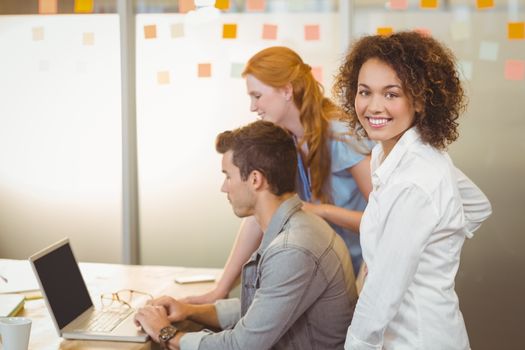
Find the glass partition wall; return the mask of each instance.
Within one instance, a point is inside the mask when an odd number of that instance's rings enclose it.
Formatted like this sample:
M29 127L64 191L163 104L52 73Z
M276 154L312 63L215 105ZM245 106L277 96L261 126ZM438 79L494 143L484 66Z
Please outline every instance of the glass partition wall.
M469 108L460 121L460 139L449 148L454 161L487 193L495 210L473 239L466 242L456 286L474 349L522 349L518 325L525 325L525 304L521 300L525 292L523 239L525 200L523 141L525 98L525 0L492 1L458 0L445 1L393 0L313 0L295 1L273 0L217 0L209 17L195 16L193 0L137 0L132 3L133 11L124 18L134 30L123 35L134 42L123 54L134 59L133 70L122 75L118 5L126 1L94 0L25 1L5 0L0 3L0 217L0 258L23 258L59 238L69 236L81 261L126 262L125 238L134 235L139 247L134 263L223 267L240 222L233 214L225 195L221 193L220 156L213 150L216 133L255 121L240 73L246 60L261 48L285 44L300 53L324 85L328 96L336 69L352 38L367 34L404 30L421 30L450 45L457 57L469 98ZM123 140L122 80L131 77L133 91L125 96L136 114L136 126L130 126L137 140L136 153ZM136 193L126 197L126 178L131 167L137 173ZM123 214L126 203L135 201L137 210L133 219ZM139 224L136 233L125 229L129 219ZM126 168L126 153L136 162Z

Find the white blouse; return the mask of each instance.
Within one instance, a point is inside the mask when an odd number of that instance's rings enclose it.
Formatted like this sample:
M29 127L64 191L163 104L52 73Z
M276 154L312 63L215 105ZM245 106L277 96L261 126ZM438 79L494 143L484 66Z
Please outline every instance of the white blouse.
M458 269L462 245L491 213L491 207L487 198L465 175L455 168L449 156L422 142L416 128L406 131L385 160L381 144L376 145L372 153L372 177L373 189L361 222L360 233L364 260L368 267L368 274L358 301L351 325L348 330L345 349L422 349L426 350L469 349L468 337L454 288L454 280Z

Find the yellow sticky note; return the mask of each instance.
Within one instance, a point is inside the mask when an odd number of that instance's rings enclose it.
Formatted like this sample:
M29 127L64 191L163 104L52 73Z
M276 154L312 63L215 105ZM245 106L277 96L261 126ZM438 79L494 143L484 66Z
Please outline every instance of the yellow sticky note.
M170 83L170 75L169 71L159 71L157 74L157 83L160 85L166 85Z
M516 81L520 80L524 80L525 76L525 61L523 60L506 60L505 65L505 69L504 73L505 79L510 80Z
M525 22L508 22L508 39L525 39Z
M420 7L424 9L436 9L438 6L438 0L420 0Z
M323 70L321 66L315 66L317 67L312 67L312 74L317 81L322 84L323 82Z
M179 0L179 12L182 13L186 13L190 11L195 10L195 7L194 0Z
M265 8L265 0L247 0L246 3L246 10L249 12L264 12Z
M237 24L224 24L223 27L223 38L226 39L235 39L237 36Z
M320 30L319 25L315 24L317 25L305 25L304 28L305 40L309 41L318 40L320 39Z
M33 27L32 30L32 37L33 41L40 41L44 40L44 28L42 27Z
M39 14L57 14L57 0L39 0L38 3L38 10Z
M471 36L470 22L460 21L462 22L453 22L450 26L451 35L453 40L456 41L468 40Z
M391 27L378 27L376 31L378 35L385 36L391 35L393 32L393 28Z
M389 3L389 5L391 9L400 10L404 10L408 8L408 0L390 0Z
M276 40L277 38L277 34L278 26L276 25L268 24L264 24L263 27L262 39L269 40Z
M154 39L157 37L156 30L156 25L145 25L144 28L144 35L145 39Z
M175 38L184 37L184 27L183 23L176 23L171 25L171 38Z
M492 0L477 0L476 3L476 7L479 9L484 9L493 8L494 6L494 1Z
M202 64L198 64L198 77L211 77L211 64L207 63L200 63Z
M74 5L74 12L77 13L92 13L94 8L94 0L75 0Z
M215 3L215 7L221 10L228 10L230 6L230 1L228 0L216 0Z
M94 37L95 37L93 32L85 32L87 33L83 33L82 43L86 46L90 46L94 45Z

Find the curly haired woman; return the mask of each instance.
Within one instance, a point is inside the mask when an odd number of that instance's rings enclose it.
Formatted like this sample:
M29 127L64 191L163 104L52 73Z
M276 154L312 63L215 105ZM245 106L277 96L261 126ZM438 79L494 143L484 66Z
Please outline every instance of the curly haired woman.
M347 336L344 349L469 349L469 341L454 286L463 244L491 213L490 203L480 190L454 166L445 149L458 138L457 120L465 105L465 95L455 68L455 60L451 51L432 38L413 32L401 32L388 36L368 36L360 39L352 47L340 69L334 89L349 116L350 124L358 133L378 142L372 153L371 165L373 189L361 221L360 231L363 256L368 272Z

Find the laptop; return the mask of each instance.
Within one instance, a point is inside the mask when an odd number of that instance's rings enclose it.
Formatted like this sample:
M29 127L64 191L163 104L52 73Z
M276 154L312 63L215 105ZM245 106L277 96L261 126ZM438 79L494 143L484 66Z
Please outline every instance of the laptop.
M66 339L100 340L117 341L144 342L148 341L148 336L134 324L133 317L134 313L133 309L124 306L119 308L103 309L95 308L89 294L68 239L66 238L33 255L29 258L33 271L37 278L42 293L45 299L47 307L52 317L58 335Z

